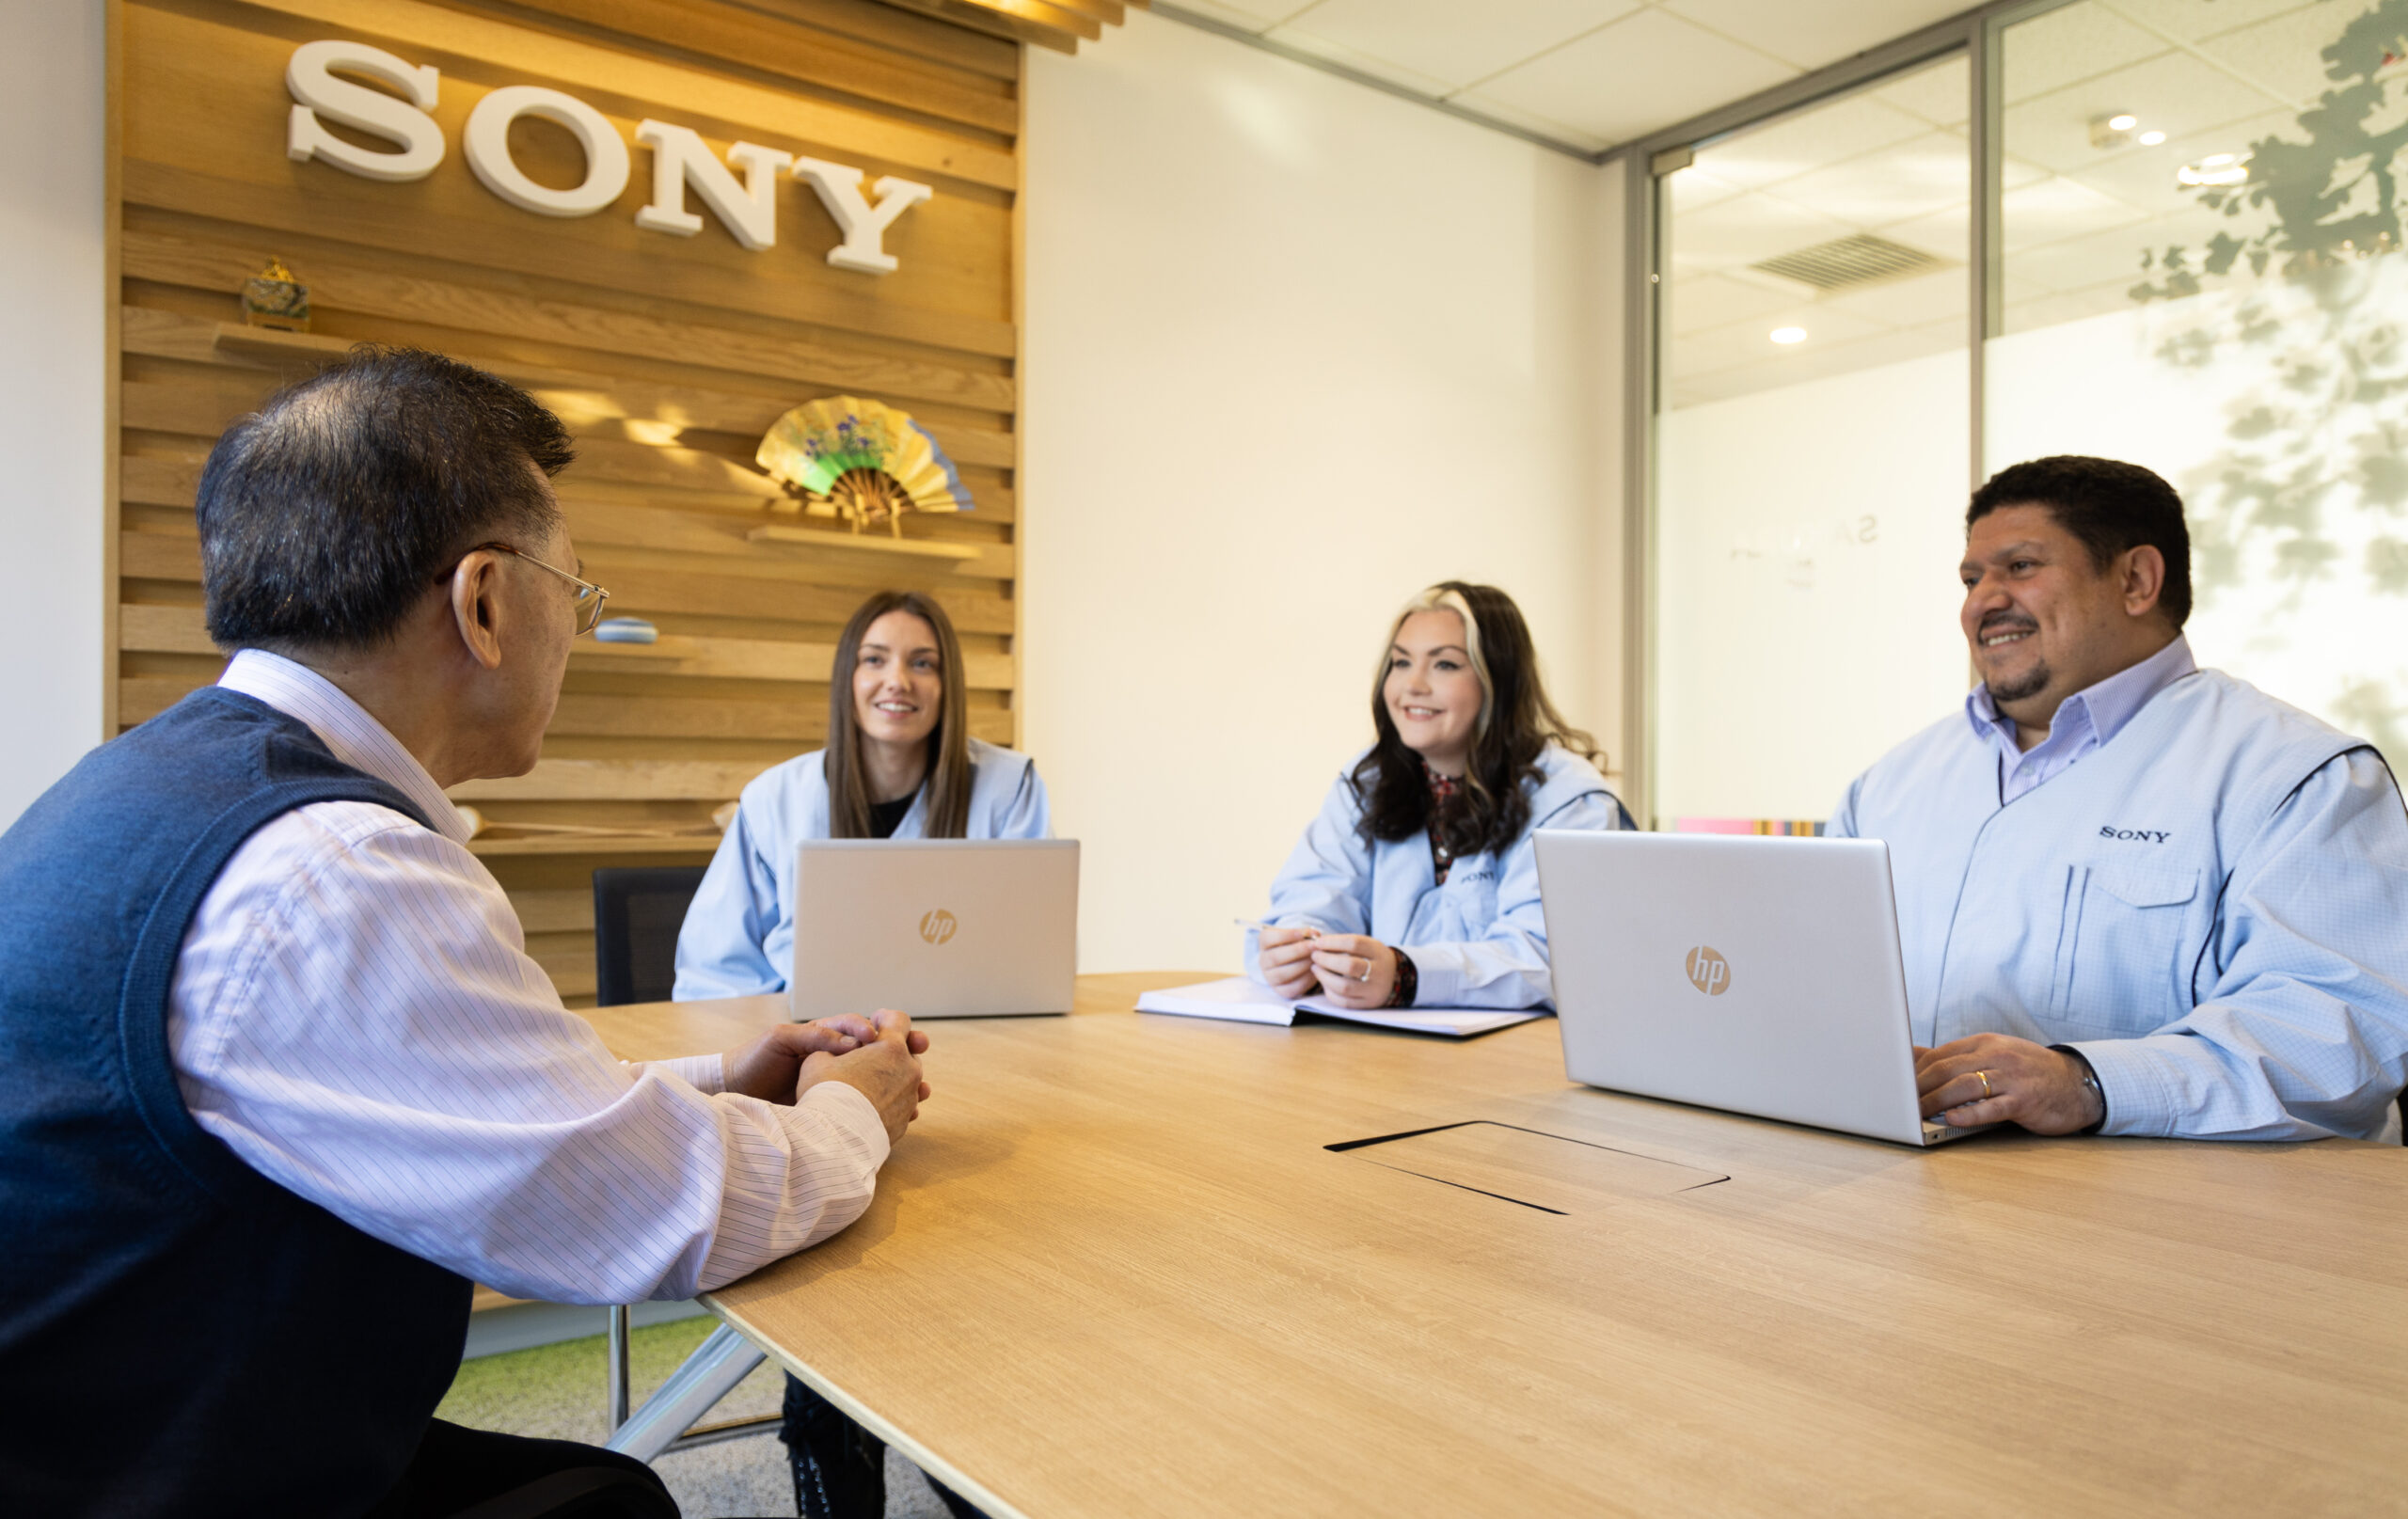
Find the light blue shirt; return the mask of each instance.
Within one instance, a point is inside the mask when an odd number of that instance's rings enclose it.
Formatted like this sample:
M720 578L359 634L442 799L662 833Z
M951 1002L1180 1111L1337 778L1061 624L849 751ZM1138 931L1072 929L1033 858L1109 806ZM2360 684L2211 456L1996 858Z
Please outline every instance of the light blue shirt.
M1278 926L1309 926L1335 933L1362 934L1410 951L1418 976L1418 1006L1512 1009L1552 1006L1551 979L1533 837L1540 828L1607 831L1618 828L1624 813L1593 766L1552 745L1540 758L1541 781L1529 788L1530 816L1520 834L1500 851L1466 855L1453 861L1446 883L1438 884L1426 830L1400 841L1367 842L1359 830L1361 808L1351 779L1352 764L1340 774L1273 885L1268 921ZM1247 973L1259 978L1257 933L1248 929L1244 946Z
M802 840L830 838L832 831L822 750L780 764L755 778L741 793L737 819L726 831L686 917L677 944L673 999L683 1001L783 991L793 961L798 847ZM964 836L974 839L1038 839L1050 837L1050 812L1045 786L1028 757L973 738L968 742L974 777ZM892 837L898 840L924 838L927 826L927 789L925 784Z
M1931 1046L1985 1031L2079 1048L2099 1074L2110 1133L2258 1140L2380 1136L2408 1072L2408 811L2374 749L2215 670L2176 671L2189 652L2178 642L2127 687L2091 688L2086 727L2044 776L2010 793L1996 731L1955 714L1894 749L1851 785L1830 824L1830 834L1884 839L1890 848L1914 1040Z
M2064 699L2052 720L2048 738L2026 752L2019 747L2016 723L1999 711L1986 685L1977 684L1967 699L1967 715L1978 733L1996 743L2000 756L2001 804L2010 802L2057 775L2107 742L2162 688L2197 669L2186 638L2178 636L2161 652Z

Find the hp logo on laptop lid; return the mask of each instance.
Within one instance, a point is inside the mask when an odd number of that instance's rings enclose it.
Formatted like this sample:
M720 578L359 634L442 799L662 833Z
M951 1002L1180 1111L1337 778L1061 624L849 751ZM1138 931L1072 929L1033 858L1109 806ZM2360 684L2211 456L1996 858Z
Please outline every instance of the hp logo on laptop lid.
M1688 980L1701 992L1710 996L1719 996L1728 989L1731 977L1729 962L1720 953L1710 946L1700 944L1687 952L1685 963Z
M924 941L933 945L942 945L955 936L958 926L958 920L950 910L939 909L926 913L920 921L919 931Z

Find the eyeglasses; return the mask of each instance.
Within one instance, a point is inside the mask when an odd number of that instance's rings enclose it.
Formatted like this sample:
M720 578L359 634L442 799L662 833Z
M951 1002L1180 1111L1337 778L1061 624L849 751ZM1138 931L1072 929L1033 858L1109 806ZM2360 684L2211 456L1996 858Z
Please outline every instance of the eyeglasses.
M600 621L603 608L610 593L603 588L506 544L491 542L475 546L467 552L490 551L510 554L567 581L575 588L574 608L578 615L577 636L593 633ZM448 578L452 571L448 569L438 579Z

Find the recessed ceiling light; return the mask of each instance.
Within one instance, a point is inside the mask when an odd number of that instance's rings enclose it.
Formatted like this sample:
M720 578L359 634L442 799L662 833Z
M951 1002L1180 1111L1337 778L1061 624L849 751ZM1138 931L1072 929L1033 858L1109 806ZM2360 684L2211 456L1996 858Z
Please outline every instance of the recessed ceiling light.
M2249 179L2248 155L2220 152L2183 166L2177 172L2178 183L2187 187L2230 186L2245 182Z
M2088 121L2088 132L2091 144L2095 149L2111 150L2126 146L2131 141L2131 134L2139 119L2133 113L2121 111L2091 117Z
M1769 340L1776 344L1790 345L1804 341L1808 336L1806 329L1794 325L1776 328L1769 333Z
M2163 131L2152 130L2139 134L2136 140L2142 145L2151 147L2162 145L2166 139L2166 134Z

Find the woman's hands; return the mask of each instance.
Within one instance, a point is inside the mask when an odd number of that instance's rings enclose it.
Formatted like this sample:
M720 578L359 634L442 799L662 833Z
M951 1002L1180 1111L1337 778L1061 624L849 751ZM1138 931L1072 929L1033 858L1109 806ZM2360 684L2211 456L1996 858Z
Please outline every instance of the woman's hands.
M1398 973L1397 956L1391 947L1370 936L1324 933L1305 927L1266 927L1258 931L1258 977L1274 991L1291 1001L1317 993L1342 1007L1358 1010L1382 1008L1394 989Z
M1325 999L1343 1007L1355 1010L1375 1009L1385 1006L1395 987L1399 968L1395 950L1376 939L1361 935L1322 934L1311 944L1310 962Z
M1314 942L1320 936L1317 929L1299 927L1266 927L1258 931L1258 968L1259 979L1278 995L1291 1001L1311 994L1320 986L1313 966Z

